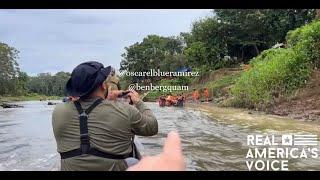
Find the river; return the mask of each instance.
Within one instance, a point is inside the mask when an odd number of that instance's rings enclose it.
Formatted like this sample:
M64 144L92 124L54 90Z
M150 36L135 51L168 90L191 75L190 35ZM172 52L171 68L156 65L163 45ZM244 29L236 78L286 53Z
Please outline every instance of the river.
M147 103L157 117L159 125L159 132L156 136L150 137L139 137L139 141L143 145L142 154L149 155L157 154L161 151L166 134L173 130L177 130L181 136L183 149L187 164L187 170L192 170L200 171L207 170L211 171L222 170L248 170L245 159L248 149L246 142L248 134L259 133L259 130L254 129L220 120L211 118L208 113L194 109L186 108L167 107L161 108L155 103ZM32 101L26 102L17 102L25 107L24 108L8 109L0 109L0 170L8 170L13 171L17 170L32 171L52 171L59 170L59 156L56 151L56 146L52 130L51 121L51 116L54 106L48 106L46 102ZM311 159L299 160L295 159L290 161L289 166L290 170L320 170L320 159Z

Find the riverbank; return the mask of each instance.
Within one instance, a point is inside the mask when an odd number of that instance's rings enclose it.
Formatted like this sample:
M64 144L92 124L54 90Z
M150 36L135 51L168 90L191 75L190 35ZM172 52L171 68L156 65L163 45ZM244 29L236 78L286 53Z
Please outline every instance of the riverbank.
M204 88L208 89L209 93L209 97L215 105L223 107L244 108L252 110L257 110L289 118L300 119L298 120L320 122L320 62L319 39L320 31L320 21L315 21L288 32L285 41L285 46L281 48L277 48L273 47L260 53L245 64L239 64L239 67L230 68L222 68L217 70L200 72L200 76L192 78L191 82L187 81L165 81L168 83L181 83L178 85L189 84L189 90L184 92L186 99L193 99L192 95L195 88L200 94L200 100L204 102ZM150 95L150 99L159 97L160 92ZM171 92L175 95L183 92Z
M219 107L211 103L201 103L197 104L191 103L186 103L186 108L190 109L197 110L207 113L212 119L216 120L221 123L234 124L254 130L258 130L266 133L271 131L273 132L275 131L281 133L308 133L320 135L320 123L313 121L313 122L294 119L289 117L285 117L276 115L268 114L264 112L260 111L252 111L245 109L227 107Z
M308 121L316 121L320 123L320 90L319 92L320 86L320 71L318 70L313 70L312 74L310 79L304 87L300 89L292 96L288 98L284 99L282 99L273 106L270 110L271 113L274 114L282 116L287 116L296 119L300 119Z
M28 94L30 95L18 96L0 96L0 105L2 105L4 103L19 101L32 101L49 100L61 100L62 98L63 97L55 96L50 96L35 94Z
M274 104L269 107L264 109L260 109L261 113L266 113L275 115L300 121L313 121L316 123L320 124L320 70L313 70L311 74L309 79L303 87L299 88L293 93L289 95L285 96L279 96L274 98ZM190 85L188 91L180 92L172 92L173 95L180 93L184 93L188 101L192 101L192 97L193 89L197 89L200 93L200 101L205 101L203 94L203 89L208 87L210 103L218 107L225 108L236 108L235 104L230 103L233 98L231 91L232 88L239 78L245 71L239 67L237 68L227 68L221 69L207 73L194 80ZM161 94L157 94L157 96L146 96L149 98L145 99L150 102L154 102ZM252 111L256 112L257 109L243 109L241 111Z
M259 113L265 114L275 115L281 119L285 118L289 119L293 119L298 122L303 121L311 121L317 124L320 124L320 70L313 70L309 79L304 87L300 88L294 93L290 96L285 97L281 96L275 99L275 104L264 111L260 110ZM183 92L186 97L188 101L192 101L192 93L194 88L198 90L201 96L200 101L205 101L203 94L203 89L208 87L209 91L209 97L210 101L209 106L213 106L216 108L220 108L227 112L232 111L232 109L237 109L236 113L244 113L253 112L258 113L256 109L249 109L247 108L239 109L230 104L228 100L232 99L231 90L232 87L237 80L244 71L239 68L230 68L224 69L217 70L200 77L198 83L193 82L189 87L189 91ZM155 98L150 98L146 100L149 102L155 102ZM201 106L204 106L207 103L201 103ZM179 92L173 92L173 94L177 94Z
M260 108L261 113L266 113L281 116L285 118L289 118L294 119L301 121L313 121L320 124L320 70L313 70L311 74L309 79L304 86L298 89L290 95L286 96L280 96L274 99L274 104L268 108L261 110ZM231 93L231 89L234 84L238 79L243 72L245 72L240 69L220 69L222 70L213 71L206 79L202 79L199 84L192 84L190 87L191 91L184 92L188 100L192 100L192 92L193 88L199 90L201 96L200 101L205 101L203 94L203 90L205 87L209 89L209 96L213 103L217 106L223 108L238 108L233 104L229 102L233 97ZM252 109L244 108L243 111L255 111L258 109Z

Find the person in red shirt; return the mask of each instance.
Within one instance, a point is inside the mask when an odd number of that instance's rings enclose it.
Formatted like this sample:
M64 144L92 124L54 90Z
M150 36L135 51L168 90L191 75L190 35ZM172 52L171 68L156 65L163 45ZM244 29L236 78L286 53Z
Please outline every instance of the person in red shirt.
M209 102L209 92L207 88L204 88L204 95L206 99L206 102Z
M200 96L199 92L197 91L199 90L194 89L193 96L194 103L195 102L199 102Z

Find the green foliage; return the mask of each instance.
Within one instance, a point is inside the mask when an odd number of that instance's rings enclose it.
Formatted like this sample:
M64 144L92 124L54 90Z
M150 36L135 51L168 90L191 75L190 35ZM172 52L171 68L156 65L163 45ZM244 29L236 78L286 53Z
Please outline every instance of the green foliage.
M265 58L258 57L258 60L253 60L253 67L248 71L243 74L232 89L232 94L234 95L235 99L239 106L248 107L264 108L272 104L273 104L273 95L278 93L282 94L286 94L299 87L303 84L304 80L308 78L309 74L308 67L299 56L291 49L276 49L276 53L269 50Z
M311 62L317 67L320 67L320 22L319 20L311 23L302 27L298 28L294 31L290 31L287 36L288 47L292 48L302 56L304 56L301 58L307 59Z
M285 50L278 48L276 49L269 49L264 51L258 56L252 59L251 58L250 65L251 67L255 67L255 66L257 63L266 62L273 59L275 57L282 53Z
M286 37L287 32L310 22L315 18L315 9L218 9L213 11L212 15L194 22L189 33L182 33L177 37L165 37L154 35L147 36L142 41L125 48L119 70L132 72L141 71L148 71L152 69L159 69L163 71L174 71L178 68L187 66L201 73L207 72L221 68L236 66L238 64L245 63L252 58L251 65L252 69L244 74L234 88L233 92L238 102L251 106L272 104L272 93L266 91L280 92L285 94L300 86L307 77L309 72L309 65L320 67L320 59L319 22L314 22L290 32ZM26 73L20 71L17 61L19 52L14 48L0 42L0 95L24 95L28 93L35 93L60 96L64 95L64 85L71 74L62 72L53 75L44 72L35 77L28 77ZM193 80L189 77L160 80L164 77L121 77L121 86L125 88L132 83L146 83L151 82L155 84L182 85L189 84ZM264 51L278 42L283 42L287 39L289 50L276 49ZM210 85L214 88L220 89L229 83L234 83L227 78ZM252 88L252 95L247 99L245 95L247 89Z
M191 33L181 33L182 36L187 46L184 51L187 59L187 63L194 68L197 67L206 71L210 69L213 70L226 67L230 67L241 62L247 62L247 60L259 55L261 51L269 48L278 42L283 42L288 31L303 25L311 21L314 17L315 13L315 9L229 9L217 9L219 10L214 10L215 16L202 19L193 23ZM223 56L236 57L237 60L231 59L223 62Z
M70 76L70 73L63 72L59 72L54 75L52 75L49 73L41 73L37 76L33 77L30 77L30 81L28 83L28 88L29 92L34 93L50 96L56 95L57 96L64 96L66 95L65 90L65 86Z
M19 99L25 99L23 97L32 93L36 93L49 96L57 95L58 96L62 96L65 94L64 91L65 85L70 76L70 73L60 72L53 76L48 73L42 73L35 77L29 77L25 72L21 72L18 64L16 60L17 60L19 51L12 47L4 43L0 43L0 85L1 83L0 90L0 96L17 96L22 97Z
M43 100L60 100L63 98L59 96L49 96L41 95L34 93L30 93L23 95L7 96L4 97L0 96L0 105L1 103L1 102L5 102L18 101L39 101L40 99Z
M171 37L163 37L155 35L149 35L140 43L136 43L131 46L125 48L126 52L122 55L123 59L120 64L120 71L139 72L148 71L151 69L159 69L162 71L174 71L178 68L184 66L185 62L184 56L182 54L182 43L179 38ZM150 79L155 82L160 79L157 77L127 77L132 82L141 82L146 79Z
M215 11L219 20L233 27L235 30L232 35L234 38L234 42L238 43L251 42L263 48L261 45L264 44L266 48L270 47L276 43L284 41L287 32L303 25L307 23L312 21L315 15L315 9L220 9Z
M200 42L195 42L191 44L190 45L190 46L186 48L184 52L186 56L188 59L188 64L190 64L196 67L198 67L204 64L205 64L209 63L207 62L208 58L206 52L206 46L204 43Z
M210 17L199 20L193 23L191 33L187 34L185 33L181 33L182 36L187 45L183 53L186 55L188 65L194 68L200 67L200 71L201 70L217 69L223 67L221 61L223 56L227 55L227 41L229 33L225 26L217 21L216 17Z
M224 94L223 89L232 85L235 84L240 76L240 74L232 74L234 75L229 75L224 77L219 80L211 82L204 86L205 87L206 87L211 91L213 96L219 96Z
M177 70L177 69L186 65L186 58L183 52L183 46L181 38L177 37L163 37L155 35L149 35L141 42L125 48L126 52L122 55L123 59L120 64L120 71L137 72L144 72L149 71L152 69L159 69L163 72L173 72ZM130 83L140 83L151 82L156 85L163 77L133 77L123 75L125 76L120 77L121 81L121 86L124 90Z
M192 79L192 77L180 76L175 79L178 85L185 86L189 85L191 83Z
M144 38L142 42L138 42L126 48L121 63L120 71L147 71L151 69L159 69L162 71L174 71L180 67L187 66L198 72L203 73L221 68L232 67L242 63L246 63L251 59L278 42L283 42L288 31L304 25L312 20L315 15L315 9L218 9L213 11L213 16L209 16L192 23L191 32L187 33L180 33L180 37L163 37L155 35L150 35ZM125 87L132 83L153 82L155 85L162 77L123 77L122 86ZM266 60L272 57L265 52L258 59ZM273 51L269 53L277 53Z
M0 95L14 95L12 94L21 95L25 93L26 93L26 83L28 79L26 73L20 71L20 70L19 66L17 62L18 56L19 51L12 47L4 43L0 43L0 85L1 83L0 90Z
M311 66L318 63L320 50L319 46L320 36L320 21L316 21L309 24L288 33L287 39L289 48L287 49L272 49L265 51L257 57L251 60L251 69L243 74L232 89L232 93L234 97L233 104L241 107L258 108L262 109L274 104L274 99L278 96L283 96L289 94L298 88L304 85L304 82L309 78L311 71Z

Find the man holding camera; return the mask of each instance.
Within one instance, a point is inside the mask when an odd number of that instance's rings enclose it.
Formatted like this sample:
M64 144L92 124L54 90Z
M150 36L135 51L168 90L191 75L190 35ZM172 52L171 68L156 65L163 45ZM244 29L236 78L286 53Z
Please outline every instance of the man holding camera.
M158 131L158 124L156 119L151 110L147 108L143 102L139 97L138 92L132 91L125 95L130 98L133 105L116 101L107 100L116 98L109 96L106 100L105 98L108 94L108 85L104 82L112 70L110 66L105 68L101 63L92 61L80 64L74 69L68 82L66 88L68 95L75 97L81 97L76 101L56 105L52 117L53 130L57 145L57 149L61 156L61 170L65 171L84 170L100 171L113 170L125 170L129 167L125 160L126 159L134 156L133 147L133 139L134 135L147 136L157 135ZM122 91L113 91L112 94L118 96L124 93Z

